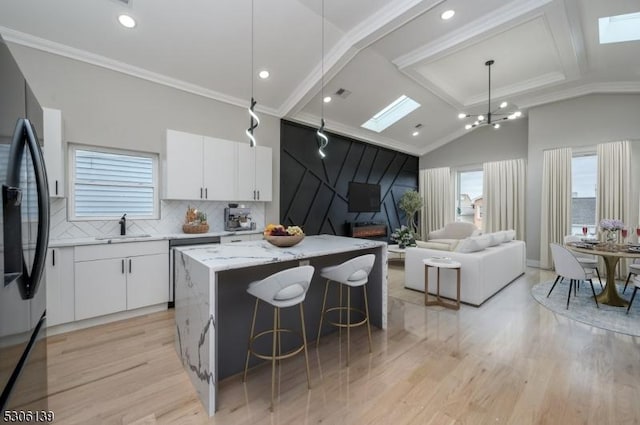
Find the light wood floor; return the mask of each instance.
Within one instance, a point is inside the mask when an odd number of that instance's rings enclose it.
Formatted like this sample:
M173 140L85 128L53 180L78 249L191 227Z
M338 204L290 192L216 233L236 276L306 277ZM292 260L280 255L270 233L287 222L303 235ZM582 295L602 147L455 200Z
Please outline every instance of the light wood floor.
M206 416L172 346L174 331L172 310L49 338L50 406L59 424L231 424L235 425L284 424L520 424L640 424L640 339L593 328L551 313L531 298L530 286L554 275L534 269L479 308L463 306L459 312L421 306L422 294L400 289L403 279L402 262L390 265L389 330L374 330L373 354L368 355L365 330L352 332L352 361L349 369L344 366L346 346L340 347L337 333L322 340L319 349L310 349L312 390L307 391L302 355L281 363L279 397L274 413L269 413L270 369L264 366L251 371L246 385L236 376L220 384L219 411L212 420Z

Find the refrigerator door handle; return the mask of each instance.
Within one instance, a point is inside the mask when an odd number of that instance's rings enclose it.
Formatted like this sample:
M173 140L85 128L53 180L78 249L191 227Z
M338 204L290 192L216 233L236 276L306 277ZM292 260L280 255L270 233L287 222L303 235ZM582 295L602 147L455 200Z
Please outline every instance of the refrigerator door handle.
M7 181L6 186L13 187L20 187L20 166L23 158L24 144L28 148L34 169L36 187L37 191L38 219L35 253L30 275L23 257L22 264L22 274L17 280L22 299L32 299L36 293L44 270L49 239L49 196L47 176L42 153L34 128L28 119L19 119L17 123L9 153L9 164L7 172ZM10 241L7 245L7 233L6 208L5 210L5 246L22 246L21 232L14 232L13 237L19 239ZM12 209L11 213L20 220L21 212L21 202L18 202Z

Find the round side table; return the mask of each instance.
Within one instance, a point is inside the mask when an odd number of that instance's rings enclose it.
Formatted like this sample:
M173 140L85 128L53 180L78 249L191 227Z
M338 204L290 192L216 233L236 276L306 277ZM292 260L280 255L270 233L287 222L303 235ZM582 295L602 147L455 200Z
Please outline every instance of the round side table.
M458 310L460 307L460 281L461 263L450 259L432 258L428 258L423 260L425 267L425 306L436 305L451 309ZM440 295L440 269L452 269L457 271L457 295L455 303L443 301ZM435 267L437 271L437 289L435 297L435 300L429 300L428 290L429 286L429 267Z

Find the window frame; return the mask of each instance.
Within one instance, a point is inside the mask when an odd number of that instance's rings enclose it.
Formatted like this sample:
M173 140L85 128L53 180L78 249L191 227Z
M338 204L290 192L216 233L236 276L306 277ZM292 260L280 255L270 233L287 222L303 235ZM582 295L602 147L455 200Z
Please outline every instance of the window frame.
M135 156L149 158L152 160L152 167L153 213L147 216L131 215L127 214L127 220L149 220L160 219L159 172L159 154L155 152L146 152L117 148L69 143L68 146L69 169L68 206L68 221L102 221L119 219L122 215L86 216L77 216L75 208L76 160L76 151L80 150L110 154ZM122 214L127 213L124 210Z
M596 166L597 168L597 151L592 147L585 147L581 148L572 148L572 171L571 204L571 221L569 230L570 234L574 234L574 227L579 228L585 223L578 223L581 225L576 227L576 223L573 223L573 194L574 190L573 183L574 185L573 174L573 159L576 158L583 157L592 156L596 158ZM596 168L595 184L595 192L596 204L597 206L598 190L598 176ZM594 219L596 224L586 226L594 228L594 233L597 232L598 227L597 216L597 212L596 210ZM581 230L575 233L581 235Z
M460 217L457 212L457 211L460 206L461 184L460 173L477 172L483 172L484 168L482 164L475 164L461 167L457 167L454 171L455 175L455 184L454 207L454 220L459 221ZM484 198L484 174L483 177L483 188L481 196ZM484 214L482 211L481 213L483 216Z

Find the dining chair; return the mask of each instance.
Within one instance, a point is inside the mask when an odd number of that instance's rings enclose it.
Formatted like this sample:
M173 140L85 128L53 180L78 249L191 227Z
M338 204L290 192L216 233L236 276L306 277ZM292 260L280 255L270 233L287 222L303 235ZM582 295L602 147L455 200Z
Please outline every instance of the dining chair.
M623 293L625 292L632 276L633 275L640 275L640 259L635 259L633 263L628 266L629 270L629 271L625 284L623 291Z
M574 255L582 266L587 270L594 270L598 278L601 288L604 289L601 279L598 267L598 260L596 256L587 254L579 253L574 253ZM578 236L572 235L566 235L564 238L564 243L566 244L569 242L581 242L582 238Z
M633 282L635 287L631 298L629 302L628 309L627 307L626 313L629 314L629 312L637 292L640 287L640 278L636 277L635 277Z
M557 277L547 296L548 298L560 279L570 279L569 291L567 299L567 310L569 305L572 287L580 281L589 281L597 308L599 308L592 279L593 275L592 269L590 270L584 268L573 253L561 245L551 242L550 246Z

